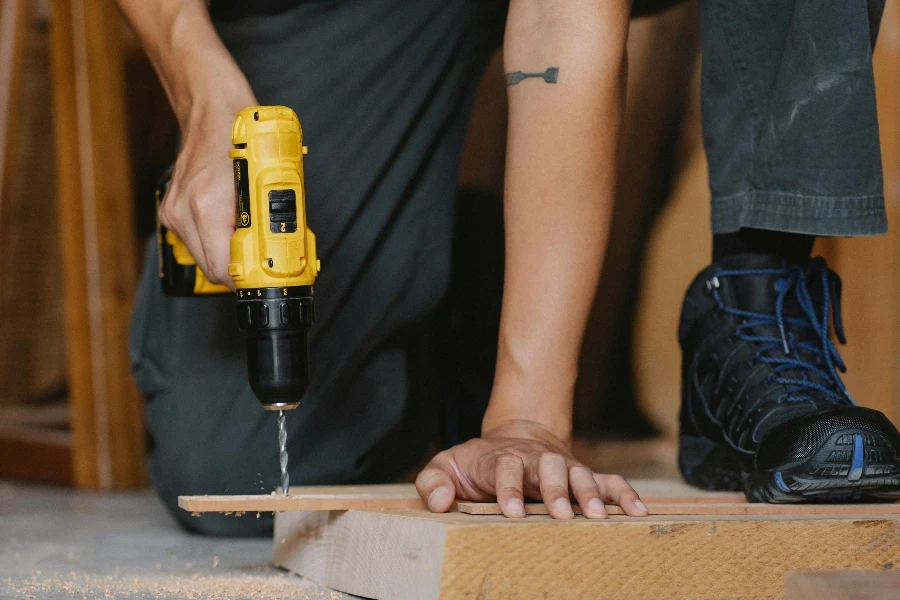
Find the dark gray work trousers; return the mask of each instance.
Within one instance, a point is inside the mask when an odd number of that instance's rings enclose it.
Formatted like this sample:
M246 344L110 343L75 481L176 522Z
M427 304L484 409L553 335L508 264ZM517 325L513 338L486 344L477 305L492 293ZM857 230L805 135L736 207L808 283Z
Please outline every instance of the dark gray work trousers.
M217 24L218 31L263 104L284 104L297 110L305 131L308 221L317 236L323 270L316 284L318 319L311 340L311 386L297 409L288 414L291 481L297 484L332 484L391 480L421 458L435 430L440 391L420 381L429 357L416 326L435 308L447 288L457 170L470 111L483 65L501 38L505 8L503 0L322 0L303 4L285 13ZM861 0L705 0L700 4L703 45L703 121L713 195L713 228L717 233L752 226L828 235L870 234L885 231L871 54L881 6ZM271 531L271 515L192 517L176 508L178 494L268 494L279 483L275 417L261 408L248 386L243 336L236 329L234 297L168 298L161 292L153 247L149 250L132 323L131 353L135 376L147 399L151 478L156 489L184 526L204 533L254 535Z
M725 234L744 227L828 236L876 235L887 230L871 55L886 0L701 0L701 32L703 49L702 96L703 130L712 196L712 232Z

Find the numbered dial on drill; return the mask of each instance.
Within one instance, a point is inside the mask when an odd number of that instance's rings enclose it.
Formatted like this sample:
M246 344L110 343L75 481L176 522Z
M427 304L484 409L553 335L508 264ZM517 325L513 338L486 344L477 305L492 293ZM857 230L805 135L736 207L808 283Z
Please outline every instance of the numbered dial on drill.
M271 190L268 195L270 220L270 231L273 233L293 233L297 231L297 207L295 190L290 189L285 190Z

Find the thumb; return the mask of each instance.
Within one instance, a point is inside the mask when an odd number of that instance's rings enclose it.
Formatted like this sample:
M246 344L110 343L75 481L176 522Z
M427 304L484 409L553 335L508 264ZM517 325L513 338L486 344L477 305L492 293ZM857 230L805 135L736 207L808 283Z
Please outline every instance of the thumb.
M452 476L446 470L432 462L421 471L416 480L415 485L420 496L432 512L448 512L456 497L456 488Z

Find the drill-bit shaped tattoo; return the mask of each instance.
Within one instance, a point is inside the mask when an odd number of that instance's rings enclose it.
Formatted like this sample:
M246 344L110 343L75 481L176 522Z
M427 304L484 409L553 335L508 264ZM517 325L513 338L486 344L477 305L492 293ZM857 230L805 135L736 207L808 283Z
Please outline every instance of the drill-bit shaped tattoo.
M283 411L279 410L278 421L278 436L280 457L281 483L282 491L284 495L288 495L289 491L288 458L286 446L287 433L286 435L285 416Z
M537 78L542 79L547 83L553 84L557 83L558 79L559 67L550 67L541 73L530 73L519 71L517 71L506 73L506 82L507 86L512 86L530 78Z

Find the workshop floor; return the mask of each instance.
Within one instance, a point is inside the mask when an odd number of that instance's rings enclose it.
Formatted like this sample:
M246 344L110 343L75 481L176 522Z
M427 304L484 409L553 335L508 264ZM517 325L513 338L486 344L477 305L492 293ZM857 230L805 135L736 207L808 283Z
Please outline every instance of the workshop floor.
M166 599L267 599L341 600L355 597L333 591L271 566L272 544L271 539L249 540L199 537L181 531L152 492L116 493L88 493L65 489L0 482L0 598L57 600L65 598Z

